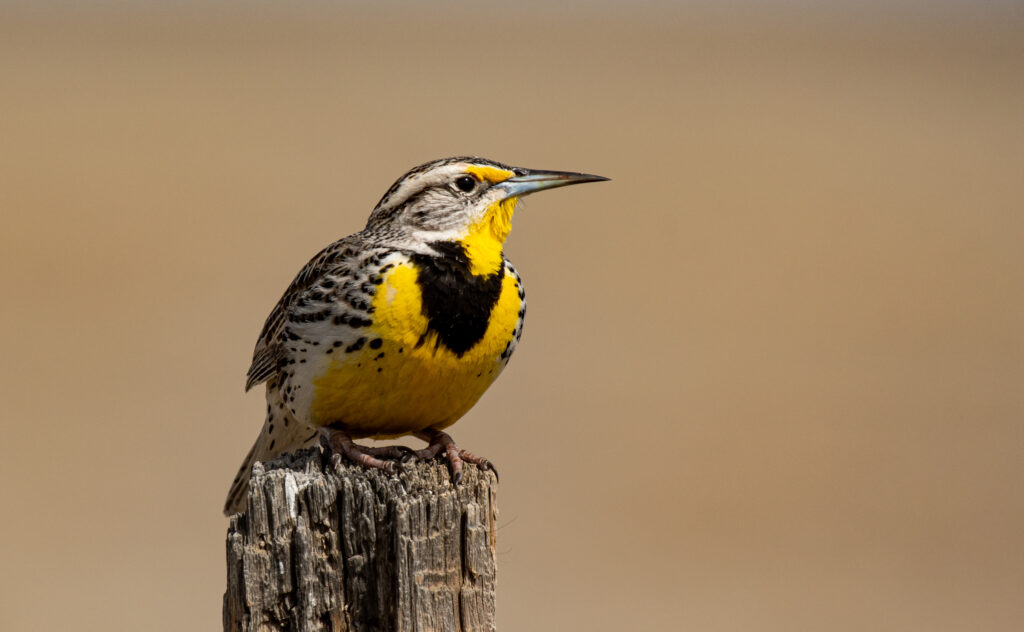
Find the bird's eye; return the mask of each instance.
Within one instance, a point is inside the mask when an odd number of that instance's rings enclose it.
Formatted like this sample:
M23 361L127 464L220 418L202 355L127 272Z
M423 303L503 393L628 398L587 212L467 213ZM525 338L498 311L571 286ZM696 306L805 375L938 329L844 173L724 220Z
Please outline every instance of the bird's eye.
M467 193L472 192L476 185L476 180L470 176L459 176L454 182L455 187L462 192Z

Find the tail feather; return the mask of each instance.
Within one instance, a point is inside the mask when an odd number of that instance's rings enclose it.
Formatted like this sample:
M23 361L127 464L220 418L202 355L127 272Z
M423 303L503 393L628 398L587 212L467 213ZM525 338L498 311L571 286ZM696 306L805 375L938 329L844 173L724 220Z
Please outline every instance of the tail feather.
M244 510L248 491L251 472L254 463L271 460L285 453L291 452L315 445L318 440L318 432L284 414L275 414L271 411L268 415L261 432L242 464L230 488L224 507L224 515L229 516Z

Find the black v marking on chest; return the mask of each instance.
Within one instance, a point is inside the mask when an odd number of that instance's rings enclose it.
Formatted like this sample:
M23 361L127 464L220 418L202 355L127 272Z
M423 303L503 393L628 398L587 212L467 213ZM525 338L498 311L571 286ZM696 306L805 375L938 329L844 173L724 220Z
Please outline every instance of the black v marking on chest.
M462 245L456 242L434 242L430 246L441 255L413 254L411 258L418 271L418 282L422 297L423 311L428 320L428 330L437 333L438 342L460 357L475 346L485 335L491 313L500 297L505 269L503 264L497 272L484 276L473 275L470 271L470 263Z

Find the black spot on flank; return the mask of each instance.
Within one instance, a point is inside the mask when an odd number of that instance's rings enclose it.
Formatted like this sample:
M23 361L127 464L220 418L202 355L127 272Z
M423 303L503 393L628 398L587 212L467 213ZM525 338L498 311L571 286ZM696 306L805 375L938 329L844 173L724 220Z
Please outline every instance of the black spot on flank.
M366 343L366 339L364 337L360 337L360 338L350 345L345 349L346 353L360 350L364 345Z
M274 425L272 424L271 423L268 427L268 434L273 434L274 430Z
M344 298L346 303L354 310L370 313L372 309L369 303L358 295L346 295Z
M328 348L325 353L328 354L334 353L333 352L334 348Z
M272 440L270 444L269 449L273 450L276 443L276 440Z
M398 352L401 353L405 352L404 351L404 347L400 347Z
M373 359L378 360L384 357L385 353L383 352L381 352Z
M339 314L333 318L333 324L338 325L347 324L347 315L343 314Z
M342 346L343 342L339 340L337 340L333 342L333 347L337 348Z
M381 338L375 338L374 340L370 341L369 346L370 348L375 350L381 348L383 342Z
M301 364L302 363L306 363L306 359L300 359L299 363Z
M286 428L289 424L289 420L287 416L285 416L283 420L285 426Z
M378 367L377 370L378 373L382 372L382 368Z
M479 342L486 332L491 313L499 298L505 270L504 265L496 272L487 276L479 276L471 274L469 260L462 245L456 242L432 242L431 246L439 255L412 254L411 258L418 269L417 281L421 290L424 315L428 318L428 329L436 332L438 343L443 345L458 356L462 356ZM422 337L417 346L423 343Z
M328 290L334 287L335 283L333 279L328 278L321 281L320 285L322 289Z
M288 339L292 341L297 341L300 337L296 334L290 330L286 330L286 334Z

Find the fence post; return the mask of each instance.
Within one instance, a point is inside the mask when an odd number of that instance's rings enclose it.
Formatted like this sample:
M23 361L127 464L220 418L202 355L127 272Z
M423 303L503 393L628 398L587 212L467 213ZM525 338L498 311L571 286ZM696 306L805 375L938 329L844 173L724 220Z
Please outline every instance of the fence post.
M223 620L225 632L420 630L487 631L495 630L495 535L496 529L495 478L467 463L461 485L454 487L445 463L438 461L404 464L397 476L352 465L331 466L318 447L254 466L246 511L231 517L227 535L227 587L224 597Z

